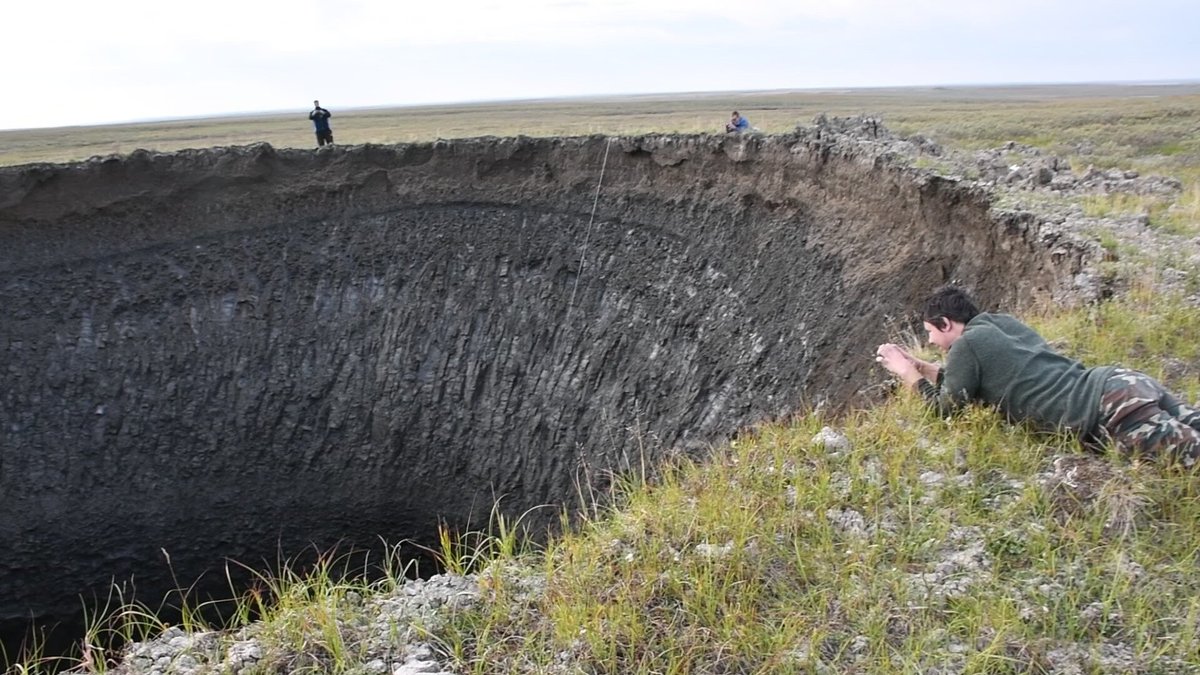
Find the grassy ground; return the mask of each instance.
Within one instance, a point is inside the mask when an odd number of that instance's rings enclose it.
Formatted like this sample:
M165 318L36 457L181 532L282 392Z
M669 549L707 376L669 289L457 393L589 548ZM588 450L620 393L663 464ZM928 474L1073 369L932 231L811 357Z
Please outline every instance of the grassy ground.
M741 111L764 133L785 132L821 113L836 115L879 115L895 132L922 133L965 146L984 147L1012 139L1067 151L1083 140L1094 143L1098 164L1125 162L1135 157L1160 158L1164 166L1178 167L1177 157L1195 154L1200 106L1200 85L1160 86L1077 85L1034 87L918 88L821 91L744 92L470 104L346 111L332 108L334 134L339 143L391 143L489 135L528 135L633 134L655 132L707 132L720 130L733 108ZM314 137L304 109L293 113L91 127L0 131L0 165L47 161L66 161L141 148L162 151L266 141L277 147L313 147Z
M341 144L414 142L476 136L690 133L714 132L721 129L731 109L738 108L764 133L782 133L819 115L878 115L897 134L924 134L952 147L971 149L996 147L1010 140L1032 145L1071 160L1074 167L1122 168L1173 175L1185 182L1183 198L1173 203L1158 197L1092 197L1086 205L1090 214L1148 213L1157 226L1183 233L1200 218L1200 84L1147 86L1099 85L871 89L836 91L743 92L446 105L333 112L335 136ZM161 151L266 142L278 147L312 148L314 138L305 112L104 126L0 131L0 165L71 161L142 148Z
M442 542L443 561L450 570L479 572L482 601L418 630L464 673L837 673L1200 672L1200 485L1193 476L1119 458L1080 455L1070 439L1035 435L982 409L948 421L929 416L912 396L901 392L885 404L833 420L802 413L790 422L752 429L702 463L679 458L623 478L611 495L581 495L582 518L541 547L523 546L512 524L497 520L490 533ZM381 118L363 140L402 140L473 133L584 133L711 129L736 105L766 131L784 130L818 111L880 113L893 130L926 135L955 148L985 148L1016 139L1086 163L1174 174L1186 189L1177 201L1099 198L1088 207L1100 215L1131 210L1148 213L1167 231L1200 232L1200 99L1194 93L1138 98L1088 90L1070 96L1034 91L1006 96L922 91L918 95L884 92L783 102L782 95L744 95L670 103L654 99L609 114L581 102L411 111L407 129L392 112L339 116L341 138L353 140L357 120ZM1161 293L1155 283L1161 261L1147 257L1130 273L1131 292L1096 306L1025 317L1065 351L1091 364L1117 362L1153 373L1192 402L1200 395L1200 313L1181 294ZM268 580L243 601L242 620L262 615L253 634L267 653L250 672L370 672L371 647L361 639L363 598L398 593L404 576L398 571L374 585L318 573ZM92 152L86 142L72 150L32 138L23 150L6 143L5 162ZM150 613L127 610L126 635L165 629ZM98 652L85 655L82 669L100 672L108 667ZM226 630L214 638L231 644L247 635ZM201 133L198 145L228 141ZM229 122L229 134L246 132L246 124ZM263 119L263 136L280 128ZM162 138L180 129L160 124ZM95 140L106 133L79 131Z
M904 395L836 422L810 415L752 430L705 462L673 461L648 480L633 475L618 489L613 502L541 550L494 563L500 571L486 576L491 601L461 615L440 639L467 672L712 673L1197 672L1200 659L1200 486L1193 476L1116 458L1079 455L1072 439L1034 435L981 408L950 421L929 416L913 395ZM1086 311L1030 318L1048 336L1077 358L1119 361L1155 374L1193 401L1200 392L1200 312L1143 287L1123 298ZM525 587L533 569L543 589L531 602ZM844 441L821 430L828 423L842 430Z

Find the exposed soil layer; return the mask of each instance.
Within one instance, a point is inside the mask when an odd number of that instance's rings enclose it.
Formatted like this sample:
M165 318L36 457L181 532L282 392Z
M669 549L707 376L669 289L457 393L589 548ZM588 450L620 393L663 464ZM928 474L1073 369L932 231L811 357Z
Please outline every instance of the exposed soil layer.
M5 378L0 413L0 619L67 616L114 580L136 575L139 593L152 596L173 585L163 552L183 584L227 558L251 562L316 545L429 537L438 521L483 526L497 497L506 514L577 499L577 484L675 450L695 452L749 424L816 404L845 405L880 373L872 368L873 348L920 297L948 279L970 284L987 306L1069 296L1088 250L1058 239L1031 216L995 215L979 188L898 165L882 143L817 128L772 137L486 138L429 144L278 151L267 145L106 158L66 165L0 168L0 349Z

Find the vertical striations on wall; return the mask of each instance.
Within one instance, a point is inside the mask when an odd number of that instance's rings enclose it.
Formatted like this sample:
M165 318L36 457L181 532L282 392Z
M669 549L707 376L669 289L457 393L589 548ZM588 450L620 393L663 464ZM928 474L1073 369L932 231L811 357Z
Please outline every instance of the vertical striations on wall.
M883 161L882 150L854 139L799 133L772 137L651 136L634 138L478 139L417 145L340 147L322 152L280 151L261 145L0 169L0 369L6 377L0 408L0 619L62 616L113 580L137 575L142 593L161 593L173 583L162 553L169 554L175 577L186 581L229 558L252 562L305 547L429 536L438 521L482 524L496 501L511 515L541 506L548 521L575 495L575 483L679 450L695 452L751 423L820 403L843 407L873 378L868 350L883 337L883 317L898 317L928 289L952 279L973 285L987 302L1024 300L1062 290L1085 259L1084 251L1044 239L1035 224L995 220L981 190Z

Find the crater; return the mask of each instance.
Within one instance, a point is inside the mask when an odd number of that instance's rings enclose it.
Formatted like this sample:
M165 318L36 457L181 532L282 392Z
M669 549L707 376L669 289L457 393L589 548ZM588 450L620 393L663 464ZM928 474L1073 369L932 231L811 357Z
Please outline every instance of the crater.
M55 621L80 613L80 597L104 596L111 581L134 578L140 595L151 598L232 561L272 560L303 548L402 540L431 541L439 521L460 527L485 525L497 500L503 513L551 522L601 477L673 452L699 453L747 425L817 406L842 410L882 377L870 355L929 290L950 280L970 285L985 305L1018 304L1069 293L1086 252L1045 232L1036 219L993 213L985 190L901 165L878 143L817 128L779 136L676 136L472 139L408 145L279 150L265 145L99 158L80 163L0 168L0 350L5 380L0 403L0 621Z

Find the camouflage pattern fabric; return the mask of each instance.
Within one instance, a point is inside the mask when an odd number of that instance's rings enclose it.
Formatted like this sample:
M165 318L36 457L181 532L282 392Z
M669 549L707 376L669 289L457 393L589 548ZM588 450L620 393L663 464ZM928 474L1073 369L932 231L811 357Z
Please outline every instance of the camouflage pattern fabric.
M1118 367L1106 381L1102 394L1098 436L1101 440L1113 443L1126 455L1150 459L1169 457L1186 468L1192 467L1200 456L1200 410L1181 403L1156 380L1140 372Z

